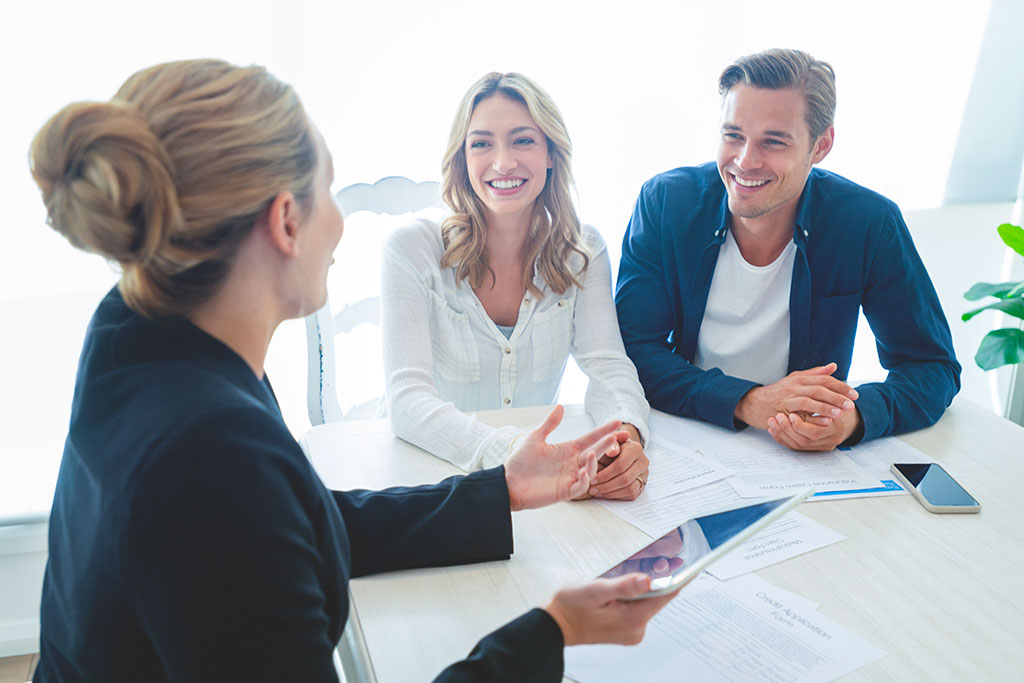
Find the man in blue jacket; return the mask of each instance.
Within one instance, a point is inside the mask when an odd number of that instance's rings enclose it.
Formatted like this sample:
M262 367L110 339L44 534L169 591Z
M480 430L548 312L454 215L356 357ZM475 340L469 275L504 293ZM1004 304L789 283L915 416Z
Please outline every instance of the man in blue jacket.
M748 425L767 430L780 443L797 450L826 450L872 438L914 430L935 423L959 389L960 366L954 356L950 332L933 287L896 204L833 173L814 168L831 150L834 138L835 85L832 67L797 50L771 50L739 59L723 71L718 85L723 96L721 135L717 163L679 168L656 176L643 186L624 239L616 296L619 321L626 350L634 362L652 407L738 430ZM862 307L876 337L880 363L889 371L886 380L851 388L847 382L859 312Z

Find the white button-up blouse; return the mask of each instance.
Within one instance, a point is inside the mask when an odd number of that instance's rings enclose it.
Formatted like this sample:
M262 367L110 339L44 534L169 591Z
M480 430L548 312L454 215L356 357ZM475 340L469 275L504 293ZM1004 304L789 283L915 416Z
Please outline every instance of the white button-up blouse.
M563 294L555 294L536 272L533 280L544 296L538 300L529 290L524 297L510 338L506 338L490 318L466 280L457 287L454 268L440 269L443 245L439 223L419 218L389 235L382 249L382 307L381 324L387 407L394 434L467 470L503 464L517 430L513 427L493 428L466 413L478 410L554 404L569 352L589 378L584 407L598 425L612 418L635 425L646 440L648 407L635 368L624 352L611 293L610 264L605 243L597 230L585 225L583 236L591 257L580 288L572 286ZM573 267L578 269L583 260L575 253Z

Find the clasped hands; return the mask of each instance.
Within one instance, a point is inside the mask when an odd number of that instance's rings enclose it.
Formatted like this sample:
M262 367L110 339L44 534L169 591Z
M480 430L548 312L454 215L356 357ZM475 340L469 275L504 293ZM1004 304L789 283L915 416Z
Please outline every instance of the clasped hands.
M849 438L860 424L861 418L854 402L859 396L857 391L841 380L832 376L838 367L834 362L827 365L793 372L777 382L751 389L738 403L735 413L736 418L753 427L766 430L779 443L795 450L808 451L831 451Z

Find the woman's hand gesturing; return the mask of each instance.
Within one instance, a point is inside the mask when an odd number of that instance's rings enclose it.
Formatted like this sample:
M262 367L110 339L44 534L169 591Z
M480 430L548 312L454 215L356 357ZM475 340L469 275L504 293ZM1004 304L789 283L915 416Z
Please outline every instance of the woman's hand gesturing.
M510 455L505 464L505 473L512 510L532 509L580 496L587 491L597 473L597 459L617 445L617 436L621 423L614 420L574 440L557 444L548 444L545 440L561 421L564 411L563 406L556 406L540 425L526 436L517 449Z

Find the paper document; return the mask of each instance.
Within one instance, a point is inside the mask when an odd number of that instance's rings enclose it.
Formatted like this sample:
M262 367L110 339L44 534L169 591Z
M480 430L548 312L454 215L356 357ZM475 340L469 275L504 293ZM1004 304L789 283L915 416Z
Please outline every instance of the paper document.
M718 448L710 455L735 473L728 481L742 497L760 497L797 491L810 486L815 488L816 492L839 491L877 487L880 481L864 469L852 465L849 458L836 451L813 453L796 452L778 444L765 433L768 440L756 449Z
M713 446L718 443L729 443L733 437L745 434L747 430L740 432L730 430L699 420L672 415L653 410L648 417L648 425L653 436L669 439L694 450L704 452L708 446Z
M813 520L796 512L791 512L711 566L708 571L719 578L725 579L756 570L842 540L844 536ZM724 509L750 504L751 500L740 497L724 480L653 501L644 501L642 496L633 502L598 500L599 504L653 538L659 538L669 530L693 518Z
M651 620L644 640L639 646L591 645L566 648L566 676L582 683L618 683L622 681L662 683L675 680L748 682L755 681L810 683L832 681L885 655L884 651L816 611L812 604L752 574L725 582L707 580L686 589Z
M765 528L765 530L708 567L707 571L719 579L726 580L751 572L813 550L818 549L845 539L843 535L797 512L793 511L778 521Z
M597 499L598 504L653 538L658 538L674 527L692 518L708 512L734 507L750 502L742 499L733 488L723 481L719 481L684 492L655 500L645 499L643 494L635 501L610 501Z
M652 501L728 477L732 472L713 461L693 451L664 440L656 440L652 438L645 446L644 451L650 462L649 478L643 492L635 501L640 502Z
M892 476L889 467L893 462L932 463L932 458L894 437L879 438L850 448L839 449L826 453L801 453L790 450L774 441L767 432L751 428L736 432L700 421L653 411L648 421L654 437L670 439L713 459L736 472L736 476L728 480L743 497L756 497L797 490L807 485L815 486L817 492L811 500L817 500L906 494Z

